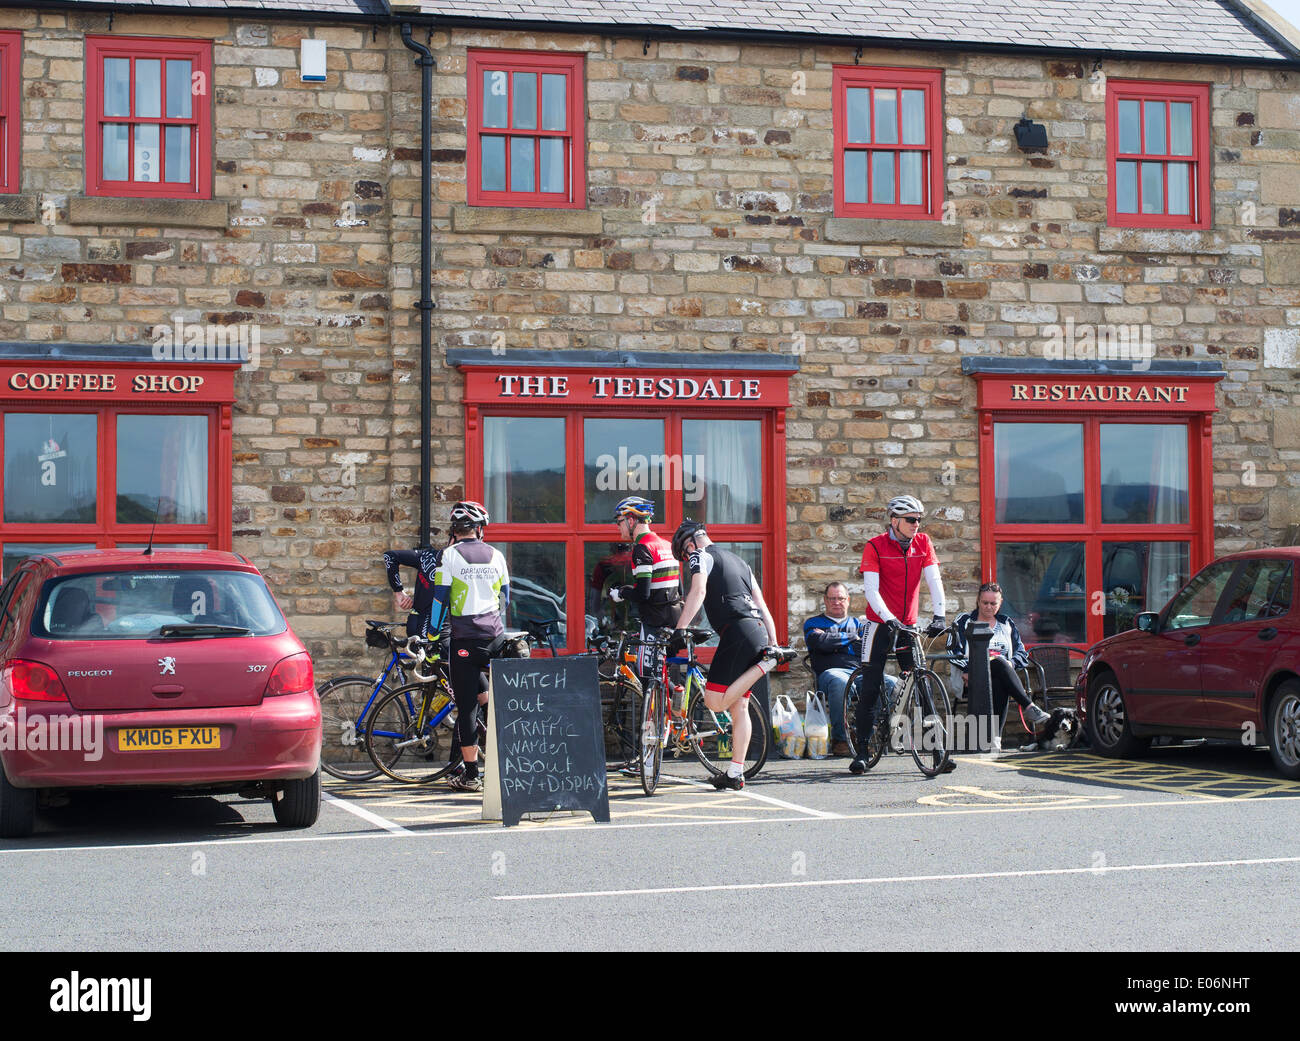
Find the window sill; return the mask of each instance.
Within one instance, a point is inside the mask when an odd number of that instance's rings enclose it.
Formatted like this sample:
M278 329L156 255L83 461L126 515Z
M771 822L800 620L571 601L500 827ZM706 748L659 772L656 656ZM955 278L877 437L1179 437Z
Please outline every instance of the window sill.
M825 238L827 242L873 245L877 244L958 247L964 244L964 236L961 226L945 224L937 220L910 220L847 218L829 218L825 226Z
M452 209L452 226L454 232L475 233L482 232L555 234L583 236L604 234L603 216L598 212L574 209L570 210L542 208L486 207L458 205Z
M192 199L139 198L86 196L69 198L69 222L75 225L87 224L160 225L191 228L195 227L225 229L229 224L228 204L224 202Z
M1148 228L1126 228L1104 227L1099 230L1098 247L1101 252L1156 254L1197 254L1218 255L1227 252L1228 245L1221 235L1211 230Z
M38 197L33 194L5 194L0 196L0 220L16 222L37 220L39 211Z

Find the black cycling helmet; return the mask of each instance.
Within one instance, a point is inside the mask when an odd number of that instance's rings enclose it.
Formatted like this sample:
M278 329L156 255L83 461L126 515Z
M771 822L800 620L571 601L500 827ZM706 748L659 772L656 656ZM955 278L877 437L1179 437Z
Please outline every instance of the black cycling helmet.
M676 559L681 560L683 555L685 541L701 533L706 533L706 528L703 522L687 519L680 524L673 536L671 542L671 547L673 555Z

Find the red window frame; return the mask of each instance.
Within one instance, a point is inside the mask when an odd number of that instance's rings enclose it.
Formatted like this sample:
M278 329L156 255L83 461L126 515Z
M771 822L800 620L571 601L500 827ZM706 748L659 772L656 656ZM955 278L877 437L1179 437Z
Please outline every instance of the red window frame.
M1106 135L1108 186L1108 223L1115 227L1206 229L1212 227L1210 89L1208 84L1134 80L1109 80L1107 84L1106 115ZM1166 150L1172 146L1172 137L1169 104L1174 103L1192 103L1192 147L1190 156L1177 156L1170 153L1121 152L1119 136L1119 105L1120 101L1136 101L1140 105L1139 144L1145 149L1146 102L1165 103ZM1137 171L1136 213L1121 213L1118 209L1119 162L1158 162L1164 165L1162 181L1162 198L1165 209L1162 213L1142 213L1141 168ZM1190 164L1189 214L1169 214L1169 163Z
M1214 558L1212 446L1213 381L1179 378L1113 380L1105 377L1058 375L979 376L981 581L996 581L998 543L1083 543L1088 597L1103 587L1103 542L1184 542L1189 544L1189 577ZM996 423L1033 423L1080 424L1083 428L1084 523L1080 524L1034 524L998 522L997 517L994 428ZM1186 425L1188 429L1188 519L1186 524L1135 524L1101 522L1100 426L1107 423ZM1118 383L1190 386L1180 404L1176 391L1168 407L1131 405L1108 410L1086 406L1072 406L1051 394L1051 384L1070 383L1094 388L1096 392ZM1085 647L1102 639L1105 617L1086 610L1086 642L1074 646ZM1043 386L1048 393L1041 397L1023 398L1013 385Z
M22 130L21 111L21 88L22 34L17 31L0 31L0 194L12 194L20 191L20 147Z
M472 206L498 206L581 209L586 206L585 163L585 84L583 55L511 51L471 51L467 58L467 128L466 173L467 203ZM481 188L482 136L526 137L536 139L559 139L567 142L565 161L565 191L558 193L501 191L488 191ZM544 73L565 75L567 84L566 130L541 130L542 93L540 76ZM537 95L538 115L536 128L514 128L512 76L517 72L539 75ZM504 72L507 76L507 128L483 128L483 72ZM510 149L507 144L505 173L507 187L510 182ZM539 144L536 151L534 167L538 178L541 172Z
M86 37L86 90L85 129L86 195L91 196L210 199L212 192L213 145L211 100L212 68L212 45L210 41L133 37ZM106 124L159 125L159 176L165 173L166 126L191 127L191 179L187 183L108 180L103 177L102 128ZM135 61L141 59L176 59L192 61L191 117L187 118L165 116L166 74L160 76L160 117L135 116ZM131 59L130 100L131 116L103 116L104 60L111 58Z
M936 220L942 217L944 186L942 94L942 70L860 66L835 66L833 70L834 214L840 217ZM845 156L850 151L895 152L894 173L895 199L900 193L900 153L920 152L928 164L928 171L923 172L922 183L925 197L921 204L846 203ZM899 142L877 146L848 141L847 91L851 89L897 89ZM919 145L902 143L902 93L904 89L925 91L926 142ZM875 138L875 107L873 94L869 108L871 138Z
M787 395L747 407L726 408L679 403L660 407L575 401L570 404L532 404L498 399L493 388L500 371L488 372L467 368L465 493L470 500L485 501L485 417L563 418L565 422L565 521L548 523L490 522L487 539L495 545L510 543L563 543L565 548L566 613L567 642L561 653L578 653L585 650L584 595L588 581L584 566L586 545L618 541L613 520L586 521L583 496L583 421L588 418L655 419L665 422L665 454L681 459L683 420L731 419L761 422L762 519L759 524L708 524L709 533L714 542L758 544L761 563L761 587L779 635L787 632L785 410L789 404ZM651 525L653 531L669 539L687 514L678 494L665 496L665 515ZM526 375L566 375L574 385L596 373L590 370L529 369ZM753 375L758 373L712 372L691 372L695 380ZM655 379L677 377L681 373L637 370L637 377ZM701 660L712 660L712 646L700 649ZM788 373L764 373L768 378L778 376L783 387Z

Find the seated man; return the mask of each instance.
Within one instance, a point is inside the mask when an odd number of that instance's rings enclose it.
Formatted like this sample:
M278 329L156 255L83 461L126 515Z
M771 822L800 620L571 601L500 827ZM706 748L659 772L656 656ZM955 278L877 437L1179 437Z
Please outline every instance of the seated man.
M837 756L851 755L844 726L845 689L851 673L860 664L864 626L862 620L849 615L850 594L845 583L831 582L824 591L824 613L807 619L802 627L816 681L816 689L826 700L830 720L831 754ZM883 682L888 692L899 680L885 674Z

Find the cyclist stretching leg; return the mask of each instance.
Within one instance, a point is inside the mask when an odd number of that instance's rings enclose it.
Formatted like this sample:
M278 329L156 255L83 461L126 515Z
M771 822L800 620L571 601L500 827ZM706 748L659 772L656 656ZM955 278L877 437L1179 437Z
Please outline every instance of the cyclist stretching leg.
M687 520L679 527L672 541L672 551L679 560L686 556L689 587L678 622L678 633L704 608L710 624L719 635L719 644L709 671L704 696L705 704L713 711L727 711L731 714L733 734L732 758L726 773L712 779L715 788L743 789L744 764L753 732L747 707L743 703L755 682L778 665L795 657L792 650L777 646L776 625L748 565L738 556L713 544L701 523ZM681 635L675 635L669 646L670 654L681 645Z

